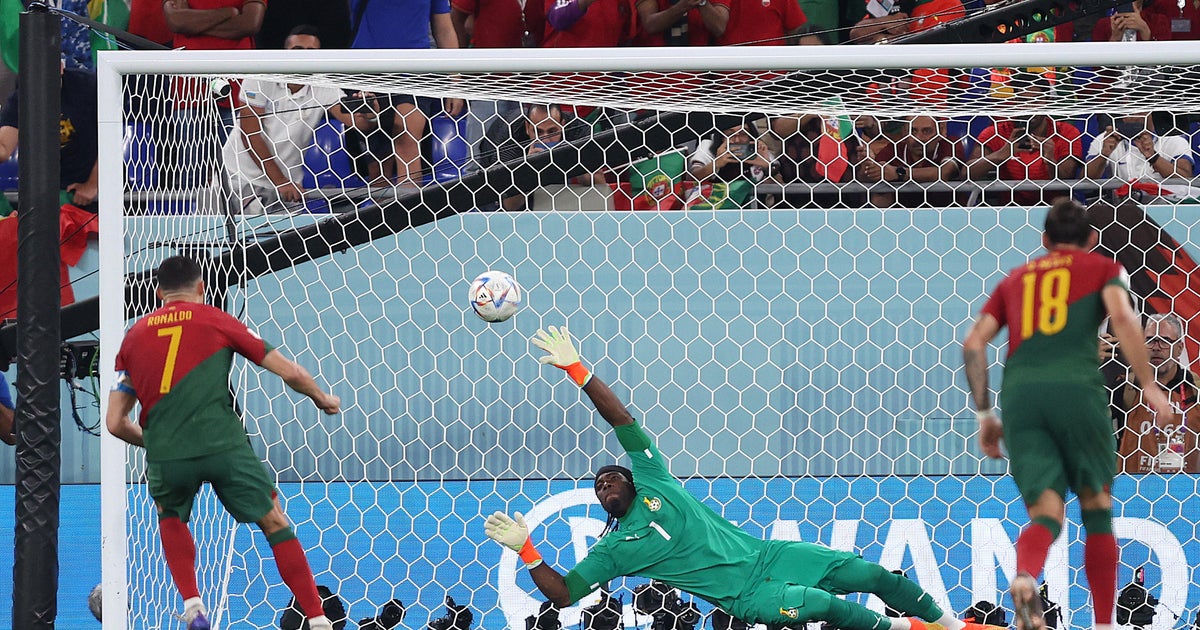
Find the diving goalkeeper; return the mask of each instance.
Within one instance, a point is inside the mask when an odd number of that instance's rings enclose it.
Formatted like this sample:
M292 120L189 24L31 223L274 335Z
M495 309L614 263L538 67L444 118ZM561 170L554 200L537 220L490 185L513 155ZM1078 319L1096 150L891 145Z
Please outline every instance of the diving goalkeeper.
M601 467L594 480L595 495L609 516L604 533L585 558L564 576L542 561L530 538L528 528L520 512L513 519L499 511L486 519L485 532L490 538L518 552L540 592L557 606L569 606L619 576L637 576L658 580L699 597L746 622L790 626L822 620L841 630L919 630L928 627L956 630L985 627L979 624L966 623L945 612L915 583L857 555L810 543L758 539L733 525L689 494L670 474L661 453L609 387L582 364L566 328L549 327L549 332L539 330L531 342L547 353L538 360L560 367L589 397L599 413L614 429L618 440L632 461L631 469L613 465ZM889 618L836 596L853 592L871 592L888 606L923 619Z

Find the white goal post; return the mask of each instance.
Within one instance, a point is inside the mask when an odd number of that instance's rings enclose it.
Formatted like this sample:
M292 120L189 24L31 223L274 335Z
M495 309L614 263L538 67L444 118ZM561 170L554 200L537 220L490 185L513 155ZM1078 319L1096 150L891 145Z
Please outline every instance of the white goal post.
M637 165L677 150L688 158L733 120L751 120L768 144L774 120L808 113L836 128L868 115L899 129L916 114L961 123L968 136L980 129L967 119L1049 115L1063 120L1162 111L1181 118L1200 113L1200 58L1193 42L1160 43L616 49L102 52L99 58L101 384L111 388L116 350L130 319L154 308L146 274L171 253L197 254L219 286L213 300L294 357L344 400L342 415L329 419L255 367L236 363L231 383L254 446L280 480L281 498L318 578L346 601L351 621L372 616L392 597L405 601L409 628L443 615L445 595L471 607L478 628L522 627L541 599L514 557L482 536L482 518L496 510L525 512L548 562L566 569L584 555L605 521L591 493L590 472L620 456L619 446L576 390L532 359L528 339L541 326L569 323L587 360L643 422L689 490L755 536L817 540L906 572L957 613L979 600L999 601L1014 567L1013 541L1025 514L1003 465L981 459L959 369L958 338L1002 273L1037 251L1044 204L1012 204L1015 193L1061 188L1082 198L1128 185L1109 176L1006 182L993 175L927 184L904 176L884 192L924 194L923 203L878 202L879 182L862 182L853 163L840 182L762 180L741 204L693 204L712 191L696 185L684 211L623 212L612 205ZM254 210L220 178L245 175L219 153L197 153L205 179L175 186L144 174L208 141L192 130L217 128L219 112L209 104L198 109L204 127L180 127L168 86L185 78L247 80L466 101L476 124L496 101L571 108L582 122L544 152L531 150L540 133L528 110L507 122L506 131L534 130L515 155L470 153L449 177L422 147L427 185L341 185L306 185L304 202ZM104 630L165 627L182 607L162 558L141 454L106 433L102 440ZM1200 475L1120 475L1115 527L1122 544L1121 584L1146 564L1164 612L1195 614L1188 590L1200 582ZM1184 205L1113 202L1103 243L1139 279L1143 312L1176 311L1190 332L1187 357L1197 358L1198 294L1183 259L1200 260L1200 213ZM289 597L259 531L234 524L205 490L193 516L202 594L219 628L275 628ZM960 98L952 81L946 98L911 91L908 70L949 67L957 75L974 68L1087 69L1089 79L1047 92ZM1075 523L1051 552L1046 580L1068 623L1091 624ZM526 290L526 303L510 321L487 325L469 312L467 284L487 268L511 272ZM576 212L541 210L528 183L546 188L599 188L605 200ZM641 580L612 584L625 601L624 622L646 624L629 597ZM582 623L579 605L561 613L564 627ZM951 202L936 206L931 193L949 190ZM594 123L585 112L595 108L608 118ZM1154 629L1175 626L1163 611ZM883 95L867 85L894 81Z

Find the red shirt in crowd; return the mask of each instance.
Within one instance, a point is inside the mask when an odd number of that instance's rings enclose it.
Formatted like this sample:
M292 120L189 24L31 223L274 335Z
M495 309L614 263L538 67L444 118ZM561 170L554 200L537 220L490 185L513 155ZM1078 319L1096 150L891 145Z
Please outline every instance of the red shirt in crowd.
M1171 26L1170 20L1163 14L1143 9L1140 13L1141 17L1147 24L1151 33L1150 41L1168 41L1172 39ZM1096 22L1093 32L1093 41L1100 42L1110 41L1112 33L1111 17L1104 17Z
M1042 180L1053 179L1057 176L1053 164L1044 159L1038 150L1019 150L1014 147L1012 157L999 166L1000 180ZM1053 120L1054 132L1050 137L1054 146L1054 163L1060 163L1068 157L1082 158L1082 134L1073 124ZM984 153L996 152L1007 143L1015 141L1014 134L1014 126L1012 121L1002 121L981 131L978 139ZM1013 199L1019 204L1028 205L1039 203L1040 195L1035 191L1015 191Z
M546 14L545 37L542 47L616 47L632 39L637 30L637 14L632 0L597 0L587 7L582 16L569 27L562 30L556 29L551 14L558 8L575 2L578 0L546 0Z
M253 36L249 36L234 40L206 35L187 35L174 33L174 47L192 50L242 50L255 48ZM250 0L189 0L188 4L189 8L197 10L208 10L235 7L241 9ZM265 0L252 0L256 2L261 1L265 5Z
M452 0L451 5L455 10L474 16L474 25L472 30L471 45L476 48L523 48L523 34L528 31L534 44L540 45L543 39L545 28L545 11L544 0Z
M806 23L807 19L796 0L740 0L731 5L731 13L726 30L718 41L718 45L732 45L753 42L757 45L782 45L786 43L783 38Z
M712 43L713 39L704 24L700 9L691 9L687 15L687 24L688 44L694 46L706 46ZM639 46L666 46L666 31L649 35L640 28L635 44ZM657 11L663 11L669 9L674 3L670 0L656 0ZM710 4L723 6L730 10L732 0L710 0Z
M134 34L164 45L171 46L174 35L167 26L161 0L131 0L130 7L130 15L128 29L130 33Z
M231 39L206 35L188 35L175 33L173 43L174 48L188 50L246 50L255 48L253 35L237 39ZM176 79L175 104L180 107L194 107L204 99L208 82L204 80L188 79L180 77ZM267 0L189 0L188 7L197 10L208 10L235 7L240 9L247 4L260 1L265 7ZM234 103L239 102L240 82L231 80L229 98L217 98L217 106L225 109L232 109Z
M1195 40L1200 39L1200 4L1195 0L1185 0L1183 7L1179 7L1177 2L1173 0L1169 0L1162 2L1156 2L1147 7L1147 12L1161 14L1167 21L1173 40Z

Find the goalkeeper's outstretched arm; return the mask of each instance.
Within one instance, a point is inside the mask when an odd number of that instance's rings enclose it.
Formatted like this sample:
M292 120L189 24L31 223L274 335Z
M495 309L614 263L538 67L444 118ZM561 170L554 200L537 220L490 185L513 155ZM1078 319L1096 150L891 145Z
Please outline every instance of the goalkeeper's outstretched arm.
M518 553L542 595L558 607L565 607L574 603L563 575L545 563L534 547L530 538L528 525L519 511L512 518L502 512L496 512L485 520L485 533L488 537Z
M584 390L604 420L614 427L632 424L634 420L625 405L616 396L607 384L590 372L582 363L565 326L560 329L554 326L549 326L547 331L539 329L531 341L536 346L547 353L538 360L544 364L551 364L565 371L572 380Z

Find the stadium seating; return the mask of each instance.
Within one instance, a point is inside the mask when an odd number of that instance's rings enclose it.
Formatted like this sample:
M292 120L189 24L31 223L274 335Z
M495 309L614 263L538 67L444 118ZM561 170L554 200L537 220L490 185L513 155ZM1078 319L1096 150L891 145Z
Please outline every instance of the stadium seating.
M351 158L345 149L343 139L344 125L336 119L328 119L314 131L313 144L304 151L303 158L304 172L301 184L307 189L320 188L350 188L361 187L366 184L355 174Z
M126 167L127 188L132 191L146 191L156 189L159 184L159 172L156 151L154 143L153 132L149 125L141 123L126 124L123 137L123 150Z
M430 120L431 142L431 154L428 158L433 170L432 177L440 182L456 179L462 176L470 157L470 146L467 140L467 117L463 116L457 119L444 115L438 115Z

